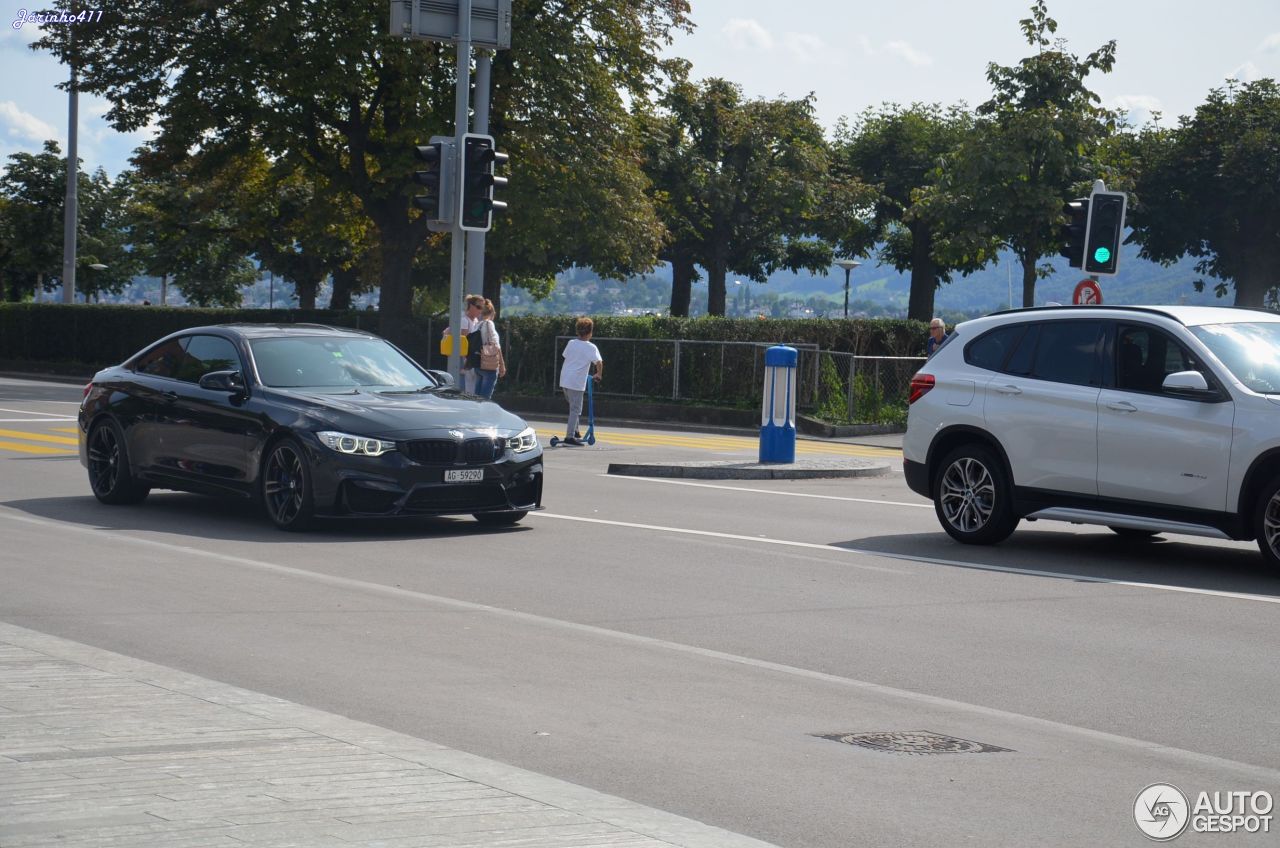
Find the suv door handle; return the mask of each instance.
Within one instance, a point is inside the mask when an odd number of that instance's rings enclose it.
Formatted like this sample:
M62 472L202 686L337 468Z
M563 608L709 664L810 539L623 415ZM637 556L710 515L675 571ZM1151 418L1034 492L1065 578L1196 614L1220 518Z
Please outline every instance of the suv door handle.
M1138 411L1136 406L1126 401L1117 401L1115 402L1108 402L1106 405L1109 409L1120 412L1128 413Z
M165 391L161 393L162 400L167 403L172 403L177 401L179 397L178 393L174 391Z
M1018 387L1014 385L999 385L994 388L1000 393L1006 395L1018 395L1022 394L1022 390Z

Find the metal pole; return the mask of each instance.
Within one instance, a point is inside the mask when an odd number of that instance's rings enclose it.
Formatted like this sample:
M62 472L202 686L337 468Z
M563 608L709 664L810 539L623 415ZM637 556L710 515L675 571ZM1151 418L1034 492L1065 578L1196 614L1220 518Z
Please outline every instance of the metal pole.
M78 100L76 67L72 58L70 85L68 95L68 128L67 179L64 214L63 302L69 304L74 302L76 281L77 229L78 207Z
M269 271L269 309L274 309L274 273Z
M845 268L844 303L843 315L846 320L848 317L849 292L851 268Z
M474 132L480 134L488 134L489 129L491 58L488 52L481 50L477 54L474 92L475 90L475 106L472 119ZM465 290L467 294L484 294L484 259L486 239L486 232L466 232L466 245Z
M463 193L462 175L465 150L465 136L469 123L469 96L471 45L471 0L458 0L458 28L455 117L456 156L455 165L455 196L460 204ZM461 326L463 315L463 295L466 247L459 206L455 211L451 242L450 305L450 332L452 339L451 351L448 358L448 369L457 384L461 382Z

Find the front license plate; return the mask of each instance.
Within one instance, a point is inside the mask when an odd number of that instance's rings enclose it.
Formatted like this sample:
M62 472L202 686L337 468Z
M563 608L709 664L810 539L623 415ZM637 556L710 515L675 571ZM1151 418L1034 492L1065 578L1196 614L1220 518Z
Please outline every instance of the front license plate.
M484 477L484 473L483 469L449 469L444 472L444 482L475 482L482 481Z

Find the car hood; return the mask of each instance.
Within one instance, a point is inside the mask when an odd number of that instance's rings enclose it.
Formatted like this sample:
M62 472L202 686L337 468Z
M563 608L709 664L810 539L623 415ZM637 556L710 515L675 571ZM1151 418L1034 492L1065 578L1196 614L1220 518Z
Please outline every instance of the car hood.
M300 390L272 389L282 398L286 398L306 407L310 416L324 420L327 424L365 436L398 439L421 437L433 432L453 430L490 430L518 432L528 426L523 419L505 410L497 403L468 395L449 393L415 393L409 394L366 392L337 394Z

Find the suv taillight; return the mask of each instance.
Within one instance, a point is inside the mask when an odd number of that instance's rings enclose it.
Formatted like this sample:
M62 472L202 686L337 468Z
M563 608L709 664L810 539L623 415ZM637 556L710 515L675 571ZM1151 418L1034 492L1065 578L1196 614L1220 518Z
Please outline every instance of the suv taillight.
M935 384L935 376L928 374L918 373L912 377L908 401L909 405L921 398L925 394L934 388Z

